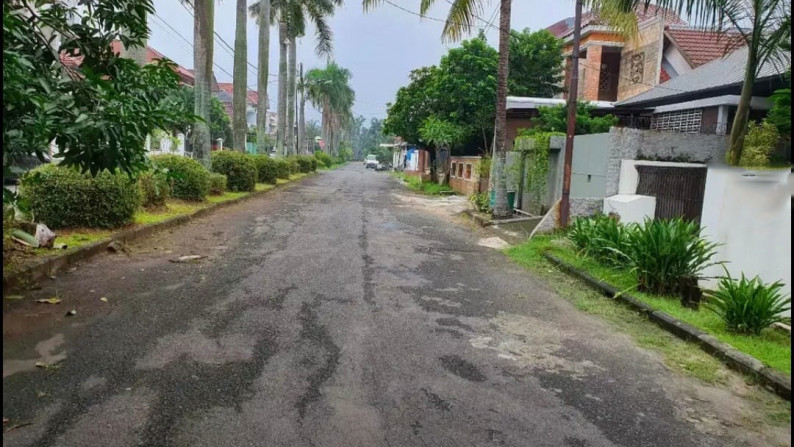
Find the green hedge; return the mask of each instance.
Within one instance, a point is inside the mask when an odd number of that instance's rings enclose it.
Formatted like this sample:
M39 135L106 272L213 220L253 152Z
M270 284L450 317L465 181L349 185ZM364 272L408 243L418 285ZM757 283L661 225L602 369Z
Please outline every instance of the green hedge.
M307 156L307 159L310 161L311 165L311 172L315 172L317 170L318 166L318 160L313 156Z
M277 184L277 164L276 160L265 154L261 154L253 156L258 172L258 181L262 183Z
M227 179L227 186L230 191L254 191L257 181L257 167L252 157L242 153L234 151L217 151L212 153L211 158L211 170L216 173L224 174Z
M171 195L174 197L188 200L201 201L209 194L210 184L210 173L197 161L186 157L170 154L151 157L151 159L158 168L167 169L170 183L171 183Z
M312 166L311 157L302 155L295 157L301 173L307 173L312 172Z
M141 194L142 206L146 208L156 208L164 206L168 198L171 194L169 181L166 171L152 170L140 174L138 180L138 184L141 190Z
M289 179L291 171L291 167L289 161L284 158L275 158L276 166L276 174L277 178L284 179Z
M332 157L328 154L324 152L317 150L314 155L315 157L318 161L320 165L320 167L325 167L327 168L332 166L333 162Z
M225 175L217 173L210 173L210 193L214 195L220 195L224 193L227 189L227 178Z
M131 223L135 212L141 204L141 191L136 182L124 173L113 173L103 171L93 178L90 174L83 174L75 169L48 164L30 171L23 176L20 191L23 200L27 202L33 218L36 222L41 222L52 228L82 227L95 228L112 228Z
M289 164L290 174L297 174L301 172L300 165L299 161L297 156L291 156L286 158L286 159Z

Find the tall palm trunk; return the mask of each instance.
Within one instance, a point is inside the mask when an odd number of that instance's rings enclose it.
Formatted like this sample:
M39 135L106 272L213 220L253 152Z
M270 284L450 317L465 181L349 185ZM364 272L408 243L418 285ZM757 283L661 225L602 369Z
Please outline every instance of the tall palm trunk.
M287 51L287 25L283 20L279 22L279 73L278 78L277 135L277 153L282 156L286 155L286 131L287 115L286 111L287 105L286 95L287 91L287 60L288 56Z
M323 151L330 154L330 136L331 132L330 127L330 107L328 102L326 98L324 101L322 113L322 124L321 133L324 144Z
M195 94L194 113L204 120L195 123L193 131L193 149L195 158L209 169L210 165L211 139L209 124L210 120L210 109L213 51L214 0L194 0L194 42Z
M257 86L258 96L256 120L257 144L257 149L258 153L267 153L270 149L267 145L267 126L268 96L267 90L269 71L270 22L270 13L271 5L270 1L260 2L257 20L259 25L258 42L258 57Z
M761 7L759 0L755 0L755 10L751 40L748 45L748 56L745 68L745 77L731 130L730 139L730 144L728 152L728 162L733 165L738 165L742 154L748 123L754 83L759 65L759 42L763 31L759 21L761 17Z
M306 100L305 93L305 86L303 76L303 66L301 62L299 71L300 89L300 94L298 118L298 153L303 154L308 153L306 138L305 123L305 104Z
M495 179L495 203L493 213L495 217L506 217L510 215L510 210L508 202L507 187L505 167L506 161L506 109L507 83L509 67L509 40L511 9L512 0L501 0L500 11L499 50L499 57L497 79L497 89L496 112L494 135L494 154L493 159Z
M287 150L287 154L291 155L297 153L295 141L296 95L296 41L295 37L291 37L289 41L289 55L287 81L287 127L286 132Z
M247 97L247 35L246 31L247 17L247 0L237 0L234 57L233 78L233 115L232 119L233 139L233 148L239 151L245 152L246 146L246 136L248 128L246 119Z

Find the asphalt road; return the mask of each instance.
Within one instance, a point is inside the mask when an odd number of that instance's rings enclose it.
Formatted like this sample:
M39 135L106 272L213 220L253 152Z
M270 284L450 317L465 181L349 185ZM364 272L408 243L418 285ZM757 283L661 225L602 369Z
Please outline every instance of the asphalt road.
M669 372L656 354L643 350L596 318L583 314L497 250L477 244L485 236L438 214L385 173L368 172L357 162L221 211L133 246L130 254L103 255L45 284L25 300L57 294L64 302L54 306L21 304L4 310L3 412L5 423L4 446L571 446L718 446L751 444L758 436L720 419L733 409L730 393ZM179 264L169 260L192 253L209 256L196 263ZM78 315L63 316L72 307Z

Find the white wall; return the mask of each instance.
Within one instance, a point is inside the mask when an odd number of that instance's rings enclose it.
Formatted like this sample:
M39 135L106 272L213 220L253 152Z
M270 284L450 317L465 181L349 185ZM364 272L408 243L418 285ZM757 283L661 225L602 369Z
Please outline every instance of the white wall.
M789 181L791 171L758 171L755 176L745 176L747 169L711 165L708 170L701 223L704 228L704 235L710 240L724 244L718 250L718 261L728 261L725 266L733 277L738 277L743 273L749 277L757 275L767 283L781 280L784 284L784 294L791 294L791 191ZM715 266L706 271L706 276L719 276L723 274L723 267ZM714 285L715 281L706 281L703 285L707 287Z

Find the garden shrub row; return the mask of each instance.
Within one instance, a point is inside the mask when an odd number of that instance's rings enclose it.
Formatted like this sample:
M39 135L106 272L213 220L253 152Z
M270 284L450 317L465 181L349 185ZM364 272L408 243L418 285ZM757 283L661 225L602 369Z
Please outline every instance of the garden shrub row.
M135 179L122 172L111 173L104 171L94 177L71 168L48 164L35 169L23 176L20 188L20 195L28 207L35 221L44 223L54 229L74 227L97 228L115 228L131 223L138 207L153 209L164 207L169 197L192 201L203 201L210 194L218 195L226 191L254 191L257 182L275 184L278 178L289 179L291 174L316 171L319 161L313 156L299 156L277 159L270 158L266 155L250 155L229 151L212 153L211 172L206 170L198 161L175 154L158 155L151 158L153 169L142 173Z

